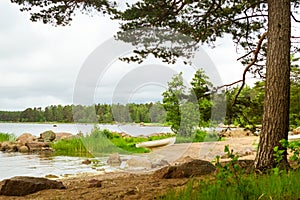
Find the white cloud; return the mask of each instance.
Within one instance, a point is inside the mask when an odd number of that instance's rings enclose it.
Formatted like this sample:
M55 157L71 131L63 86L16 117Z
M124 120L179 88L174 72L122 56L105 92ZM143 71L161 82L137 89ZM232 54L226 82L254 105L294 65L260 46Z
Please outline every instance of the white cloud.
M109 19L108 17L99 16L91 17L83 15L77 15L74 19L71 26L61 27L56 27L39 23L34 23L29 20L29 14L20 12L18 6L7 1L0 1L0 11L1 15L0 22L0 110L20 110L30 107L47 106L53 104L72 104L74 87L78 73L86 59L97 47L116 33L118 27L118 23ZM99 77L99 83L96 88L90 88L92 92L95 92L95 101L110 102L115 94L117 85L121 81L125 78L128 89L131 83L134 87L134 81L140 81L148 76L158 76L155 72L143 75L139 74L131 74L137 64L129 65L116 60L106 73L104 78ZM236 62L235 50L229 39L225 38L224 40L220 40L220 45L214 49L204 48L213 61L224 83L228 83L236 80L240 78L242 73L243 67ZM161 94L164 86L150 85L144 87L138 88L131 94L130 99L134 101L146 102L150 100L156 101L161 98ZM186 71L186 80L190 79L193 71L185 66L167 66L175 71ZM144 66L151 64L165 66L167 65L160 62L151 60L143 63ZM166 84L170 77L170 73L168 76L162 78ZM127 77L133 80L126 80Z
M78 15L73 21L72 26L58 27L30 22L28 13L23 13L18 10L18 6L9 2L1 1L0 6L1 17L0 22L0 103L0 110L10 110L23 109L40 105L47 106L47 105L64 103L65 104L72 104L73 89L76 79L79 70L84 61L95 48L104 41L112 36L117 30L118 24L112 22L107 18L99 16L91 17L82 15Z

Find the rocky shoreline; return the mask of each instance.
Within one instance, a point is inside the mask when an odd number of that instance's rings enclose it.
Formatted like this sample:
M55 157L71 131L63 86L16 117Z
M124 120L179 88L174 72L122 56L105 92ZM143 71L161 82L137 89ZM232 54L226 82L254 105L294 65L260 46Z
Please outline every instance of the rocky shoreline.
M39 137L37 137L29 133L24 133L18 137L17 137L15 142L9 141L7 141L0 143L0 151L10 153L10 152L31 153L53 153L54 151L55 150L50 147L50 143L56 140L70 138L75 136L70 133L54 133L54 132L50 130L51 131L46 131L42 133L41 133Z
M148 166L145 168L124 168L124 170L117 170L113 172L103 172L99 174L79 174L74 177L61 178L56 180L62 183L66 189L47 189L24 196L17 197L15 196L0 196L0 200L19 199L109 199L153 199L169 189L183 186L187 183L191 175L198 174L195 179L207 176L215 171L214 166L210 163L216 155L220 155L223 151L225 145L229 145L233 151L240 154L247 149L251 149L250 153L241 157L240 159L252 161L255 157L255 147L254 145L258 138L254 136L241 136L228 138L224 141L216 142L208 142L188 144L177 144L170 146L156 149L150 153L140 156L145 158L140 160L136 156L137 162L143 161ZM116 168L122 168L122 161L127 163L129 159L125 159L116 154L109 157L108 162L116 164ZM162 166L151 167L155 160L159 161L163 161ZM225 155L222 160L228 160ZM245 166L251 166L247 161ZM200 163L204 168L199 167ZM150 166L148 161L152 162Z

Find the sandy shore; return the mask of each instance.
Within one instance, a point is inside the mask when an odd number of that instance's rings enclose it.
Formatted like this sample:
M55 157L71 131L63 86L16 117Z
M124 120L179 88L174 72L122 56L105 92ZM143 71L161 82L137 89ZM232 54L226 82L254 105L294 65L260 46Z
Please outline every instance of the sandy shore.
M100 199L150 199L154 199L167 191L167 190L182 187L187 183L188 179L160 179L153 177L152 172L138 171L125 172L120 172L106 173L97 175L87 174L82 174L75 177L67 178L61 180L67 189L63 190L46 190L22 197L12 197L0 196L0 200L19 199ZM177 144L158 149L153 150L153 152L143 155L153 159L164 159L173 164L185 161L187 156L191 158L200 159L211 161L215 158L216 155L224 155L224 146L229 145L234 152L242 153L251 151L251 155L243 156L242 159L255 159L255 152L253 152L257 143L258 137L252 136L246 136L248 137L232 138L226 138L226 141L216 142L210 142L186 144ZM99 183L98 187L90 187L93 182Z

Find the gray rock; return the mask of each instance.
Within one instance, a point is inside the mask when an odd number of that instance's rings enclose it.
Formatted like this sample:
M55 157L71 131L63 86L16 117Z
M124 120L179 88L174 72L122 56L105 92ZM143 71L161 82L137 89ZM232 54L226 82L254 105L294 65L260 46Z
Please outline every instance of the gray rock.
M152 168L162 167L165 166L169 166L170 165L168 161L166 160L161 160L158 162L152 163Z
M5 151L8 147L10 144L10 142L6 141L4 142L2 142L1 145L0 149L1 151Z
M246 147L244 150L238 153L239 157L248 156L249 155L253 155L254 153L254 152L250 147Z
M121 162L121 161L120 157L118 153L113 153L115 154L111 154L108 159L107 162L110 166L120 166Z
M64 139L65 140L67 140L72 138L75 136L73 134L65 132L58 132L60 133L56 133L56 138L55 139L56 141Z
M45 142L51 142L55 140L56 136L56 135L53 131L49 130L50 131L46 131L40 134L40 139L41 139Z
M83 161L82 160L82 164L84 164L88 165L92 163L92 161L88 159L87 159Z
M152 168L152 164L147 158L143 157L134 157L127 160L126 164L128 168L137 168L150 169Z
M88 181L88 188L98 187L102 187L102 181L100 180L94 179L92 179Z
M13 196L23 196L47 189L65 189L65 186L60 182L43 178L30 177L22 176L17 176L19 177L14 177L10 179L6 179L0 182L0 195Z
M156 171L153 175L154 176L158 178L170 179L171 178L186 178L194 176L198 176L205 175L213 173L216 169L214 165L207 161L201 160L192 160L192 161L178 165L165 167Z
M21 146L23 146L27 144L25 143L30 143L38 140L37 139L37 138L31 134L29 133L23 133L23 134L19 136L16 140L16 143L20 145Z
M26 146L20 146L19 148L18 146L18 151L21 153L25 153L29 152L29 148Z
M32 143L27 143L27 145L26 145L29 149L30 152L33 152L47 150L49 147L49 143L43 142L30 142Z
M17 149L17 145L14 143L7 141L3 142L2 143L0 149L1 151L10 152L15 152L19 149Z

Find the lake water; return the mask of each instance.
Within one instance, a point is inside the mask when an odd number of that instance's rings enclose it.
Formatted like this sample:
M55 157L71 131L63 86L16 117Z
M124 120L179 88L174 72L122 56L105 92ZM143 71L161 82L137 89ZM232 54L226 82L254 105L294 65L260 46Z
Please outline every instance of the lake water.
M15 176L29 176L44 177L45 175L52 174L58 176L62 176L65 174L75 174L89 172L97 173L98 172L89 165L85 165L81 162L87 158L60 156L52 156L50 157L34 154L6 153L0 152L0 180L1 180ZM52 124L22 123L0 123L0 132L5 133L12 133L18 136L24 133L30 133L37 136L41 133L48 130L52 130L55 132L68 132L74 134L81 132L84 133L90 133L95 125L89 124L56 124L56 127ZM171 127L144 126L134 125L109 125L97 124L98 128L119 132L125 132L133 136L144 135L148 135L152 133L161 133L172 132L170 128ZM106 165L107 158L96 158L100 162L97 164L103 165L102 169L109 170L113 170Z
M89 165L82 164L82 161L87 158L72 157L60 156L52 156L50 157L34 154L8 153L0 152L0 163L1 161L0 170L0 180L17 176L27 176L44 177L50 174L55 175L59 177L66 175L72 175L80 173L84 173L89 172L94 173L98 172ZM99 164L105 164L107 158L96 158L99 160Z
M45 131L50 130L57 132L66 132L76 134L80 132L85 133L90 133L92 129L96 126L92 124L55 124L57 125L51 124L25 123L0 123L0 132L5 133L12 133L18 136L24 133L30 133L36 136ZM153 126L142 126L134 124L119 125L101 124L96 124L101 129L107 129L111 131L120 132L124 132L129 134L133 136L144 135L148 135L154 133L165 133L172 132L170 127Z

